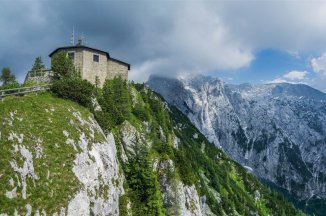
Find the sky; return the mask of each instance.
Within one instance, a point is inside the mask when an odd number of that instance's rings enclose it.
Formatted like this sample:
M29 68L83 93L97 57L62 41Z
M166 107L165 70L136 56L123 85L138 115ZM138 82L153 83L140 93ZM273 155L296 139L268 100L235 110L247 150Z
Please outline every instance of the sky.
M83 35L85 45L108 51L113 57L132 64L128 79L144 83L152 73L169 77L198 73L215 77L219 77L228 83L263 83L280 82L305 83L326 93L326 1L306 1L256 0L206 1L137 0L130 1L90 0L0 0L0 68L9 66L19 81L23 81L26 74L31 68L35 58L41 56L46 66L50 68L50 60L48 54L58 47L70 45L70 36L74 25L76 40Z

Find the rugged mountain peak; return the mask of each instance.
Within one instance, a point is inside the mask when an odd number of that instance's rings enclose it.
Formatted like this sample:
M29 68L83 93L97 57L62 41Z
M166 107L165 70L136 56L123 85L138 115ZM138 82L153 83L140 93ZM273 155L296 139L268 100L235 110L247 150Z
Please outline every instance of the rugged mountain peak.
M266 179L287 190L301 200L315 200L321 198L326 199L326 169L324 165L326 160L326 153L325 149L326 141L326 94L303 84L271 84L253 85L249 84L235 85L228 85L216 78L199 76L188 79L168 79L160 78L150 79L147 83L153 90L159 93L170 103L180 109L205 136L216 145L221 147L234 159L244 166L248 167L256 174L262 178Z
M306 99L318 101L326 101L326 94L305 84L278 83L273 83L269 84L254 84L256 85L249 84L231 85L227 85L232 91L236 92L241 93L243 97L255 97L259 96L260 97L285 98L289 99L291 98L296 100L301 99Z

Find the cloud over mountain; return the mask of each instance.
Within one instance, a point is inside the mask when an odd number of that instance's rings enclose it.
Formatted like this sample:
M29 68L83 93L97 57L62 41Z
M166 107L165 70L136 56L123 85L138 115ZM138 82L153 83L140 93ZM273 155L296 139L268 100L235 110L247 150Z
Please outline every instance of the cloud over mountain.
M17 0L13 1L3 0L0 10L0 22L1 26L0 35L0 66L10 66L21 80L36 56L41 55L49 65L48 53L58 46L69 44L69 36L74 25L78 35L84 34L88 45L106 50L116 57L132 64L131 79L138 81L145 81L149 75L153 73L170 76L185 72L209 73L221 70L233 70L249 67L254 59L257 51L268 48L284 50L294 53L322 53L326 51L326 3L305 1L296 2L292 1L240 1L217 1L168 1L161 2L139 1L73 1L45 1L37 0L29 1Z

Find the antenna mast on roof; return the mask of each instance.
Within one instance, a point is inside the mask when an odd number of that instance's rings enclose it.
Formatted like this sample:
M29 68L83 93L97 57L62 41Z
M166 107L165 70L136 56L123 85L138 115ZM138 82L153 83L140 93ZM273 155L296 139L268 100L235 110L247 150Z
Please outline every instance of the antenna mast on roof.
M74 26L73 26L71 38L70 42L73 47L75 43L74 40Z
M82 40L82 44L86 44L86 40L85 39L83 31L80 37L81 42Z
M84 39L84 34L82 33L78 40L77 46L78 44L80 46L85 44Z

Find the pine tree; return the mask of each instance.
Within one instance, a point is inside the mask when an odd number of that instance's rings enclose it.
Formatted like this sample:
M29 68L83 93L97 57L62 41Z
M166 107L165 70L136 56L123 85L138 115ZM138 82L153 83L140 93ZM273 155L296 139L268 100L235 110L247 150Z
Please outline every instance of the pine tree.
M36 58L32 67L31 71L43 71L41 70L45 69L45 67L42 60L41 56L40 56L36 57Z
M108 80L106 83L106 88L109 92L109 96L107 97L111 97L116 108L122 115L124 119L129 119L131 114L132 107L131 105L131 101L128 87L127 82L120 77L116 77L112 80Z
M2 72L0 77L0 81L2 81L3 85L3 86L17 83L15 75L11 73L11 71L9 67L4 67L2 70Z
M157 177L153 171L153 166L152 168L149 152L147 148L140 140L136 139L133 147L134 153L130 152L131 156L128 160L126 172L126 177L129 183L130 188L132 189L134 205L134 210L137 215L164 215L164 212L162 202L162 197L161 193L159 189L159 185Z

